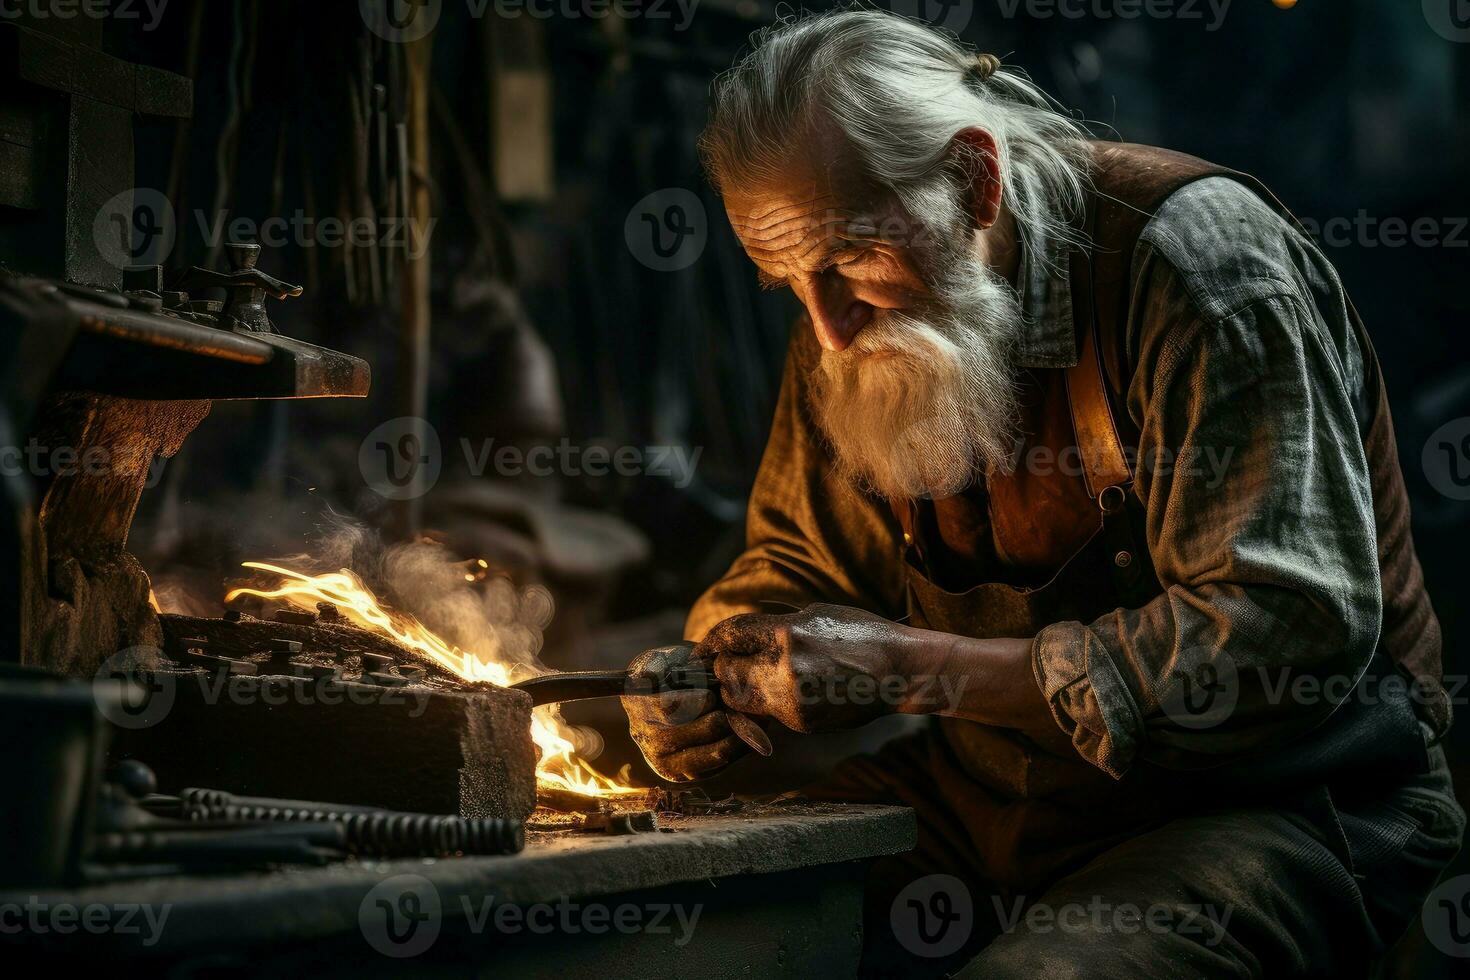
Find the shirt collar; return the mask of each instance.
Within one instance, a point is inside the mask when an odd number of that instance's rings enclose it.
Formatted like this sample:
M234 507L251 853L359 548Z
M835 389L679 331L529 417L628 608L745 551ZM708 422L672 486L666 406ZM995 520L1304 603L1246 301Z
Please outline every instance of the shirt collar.
M1016 364L1024 368L1069 368L1077 363L1071 280L1070 243L1043 233L1035 249L1023 248L1017 279L1021 296L1023 320L1016 350Z

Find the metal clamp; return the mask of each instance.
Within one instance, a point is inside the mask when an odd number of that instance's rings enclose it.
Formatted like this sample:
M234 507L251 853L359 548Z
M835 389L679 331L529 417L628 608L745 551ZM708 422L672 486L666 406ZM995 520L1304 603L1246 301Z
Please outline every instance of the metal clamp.
M1110 516L1121 512L1126 504L1126 492L1123 485L1117 484L1103 488L1097 497L1097 504L1104 515Z

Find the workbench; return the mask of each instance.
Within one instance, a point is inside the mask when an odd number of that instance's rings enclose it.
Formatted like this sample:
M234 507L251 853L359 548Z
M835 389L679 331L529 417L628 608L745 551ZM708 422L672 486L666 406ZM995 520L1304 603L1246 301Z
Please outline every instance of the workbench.
M907 808L805 803L762 807L720 816L660 816L660 830L623 836L564 831L528 833L525 851L510 856L346 862L320 867L201 877L158 876L65 889L0 892L0 947L13 966L105 969L108 975L187 975L223 969L233 975L313 976L436 975L591 977L704 976L851 976L861 951L862 879L872 859L914 847L915 817Z

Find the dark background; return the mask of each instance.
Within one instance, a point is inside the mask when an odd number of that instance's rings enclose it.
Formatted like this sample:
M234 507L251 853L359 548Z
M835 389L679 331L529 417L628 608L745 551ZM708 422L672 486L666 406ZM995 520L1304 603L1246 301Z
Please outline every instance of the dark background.
M703 0L688 19L673 5L629 7L641 15L593 17L565 0L538 8L552 16L473 15L467 0L444 0L433 51L438 106L433 133L434 372L431 418L447 448L460 439L701 448L696 480L684 488L667 478L569 475L495 481L516 501L488 519L426 501L423 529L520 582L547 582L559 605L542 657L555 667L622 661L645 642L675 639L684 609L739 550L743 503L762 449L793 306L788 296L760 292L694 159L710 79L776 11L764 0ZM1364 229L1323 245L1369 325L1389 383L1421 557L1444 631L1447 674L1467 671L1463 561L1470 506L1442 492L1448 463L1425 470L1425 446L1439 426L1470 415L1466 329L1470 199L1470 47L1437 34L1419 0L1232 0L1218 25L1208 4L1179 2L1172 17L1075 16L1033 16L1051 5L979 0L926 11L980 47L1023 69L1100 132L1186 151L1259 176L1310 225L1342 219ZM109 24L110 51L197 79L195 119L144 125L138 147L138 183L168 192L180 218L171 269L204 262L210 253L193 214L222 204L238 217L350 215L351 88L367 69L386 78L395 55L366 31L356 3L171 0L156 30ZM274 314L284 332L366 357L375 365L375 396L366 403L219 403L145 502L131 543L161 584L177 585L182 602L217 596L241 559L310 549L326 508L399 535L402 516L367 492L357 466L358 445L374 426L399 414L403 352L396 299L347 290L344 248L290 246L267 251L261 266L309 291ZM656 272L638 259L624 234L631 209L650 192L682 187L702 198L707 244L697 261L677 271ZM528 505L583 522L571 558L547 544L524 515ZM1435 218L1437 245L1394 242L1384 221ZM549 137L550 166L531 169L539 194L510 179ZM439 492L467 479L448 448ZM526 82L551 94L546 104L507 95ZM615 741L615 718L595 716Z

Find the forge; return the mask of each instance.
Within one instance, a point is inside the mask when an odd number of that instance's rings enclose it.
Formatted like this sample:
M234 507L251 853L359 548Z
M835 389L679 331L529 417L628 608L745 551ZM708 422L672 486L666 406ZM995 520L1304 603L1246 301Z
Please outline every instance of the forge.
M218 619L159 614L145 569L128 549L129 530L156 461L177 454L217 400L363 399L370 392L371 370L363 359L281 334L269 305L301 296L303 289L269 274L261 245L243 240L223 243L220 268L197 266L167 275L163 266L119 264L109 252L108 215L116 212L126 230L135 218L133 148L135 120L190 116L193 92L189 79L103 55L87 33L58 38L29 27L6 24L0 37L15 56L12 110L29 121L31 169L6 174L5 203L63 215L64 232L50 249L45 239L0 273L0 315L10 371L2 427L16 447L45 456L39 479L6 478L6 657L19 674L122 681L102 764L147 763L163 794L202 786L235 794L524 823L535 804L535 753L528 697L463 679L432 659L333 611L264 610L265 620L222 607ZM95 62L129 83L118 89L80 69ZM47 175L47 161L63 163L63 181ZM78 152L110 143L116 153Z
M136 759L151 766L161 788L173 792L190 787L217 787L237 794L379 807L391 810L525 821L536 805L536 753L531 738L530 697L487 684L469 684L376 634L346 624L266 621L238 613L227 618L211 619L164 614L159 617L169 666L148 671L119 668L141 694L119 717L108 760Z

